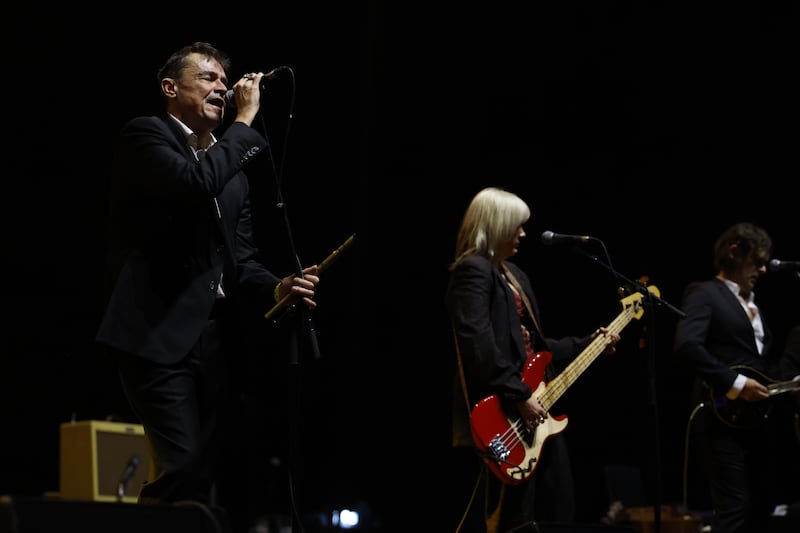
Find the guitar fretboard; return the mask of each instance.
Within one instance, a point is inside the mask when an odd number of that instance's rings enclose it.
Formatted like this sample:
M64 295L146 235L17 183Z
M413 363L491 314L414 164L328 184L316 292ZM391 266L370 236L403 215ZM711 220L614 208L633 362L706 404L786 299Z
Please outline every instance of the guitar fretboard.
M557 377L550 381L539 400L546 411L550 409L562 395L607 347L612 342L611 333L617 334L623 330L632 319L640 317L643 312L641 294L634 294L623 300L623 311L607 326L608 334L598 334L592 341ZM656 287L649 287L652 293L656 294Z
M782 382L774 383L767 385L770 396L777 394L781 394L787 392L791 392L795 391L800 390L800 382L796 381L786 381Z

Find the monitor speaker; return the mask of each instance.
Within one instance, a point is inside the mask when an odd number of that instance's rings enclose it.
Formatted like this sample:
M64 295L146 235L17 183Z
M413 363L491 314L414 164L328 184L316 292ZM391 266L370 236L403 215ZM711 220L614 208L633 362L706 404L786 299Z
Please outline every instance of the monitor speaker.
M59 499L106 502L135 503L140 486L148 479L151 463L142 425L137 424L92 420L87 421L63 423L60 428Z

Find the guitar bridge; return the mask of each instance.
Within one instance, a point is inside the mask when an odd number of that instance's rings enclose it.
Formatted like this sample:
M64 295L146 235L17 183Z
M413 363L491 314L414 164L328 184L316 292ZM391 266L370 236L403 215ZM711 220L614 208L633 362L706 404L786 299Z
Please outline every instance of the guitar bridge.
M499 435L496 435L488 444L488 448L491 452L492 456L501 461L505 462L509 455L510 455L510 451L501 439Z

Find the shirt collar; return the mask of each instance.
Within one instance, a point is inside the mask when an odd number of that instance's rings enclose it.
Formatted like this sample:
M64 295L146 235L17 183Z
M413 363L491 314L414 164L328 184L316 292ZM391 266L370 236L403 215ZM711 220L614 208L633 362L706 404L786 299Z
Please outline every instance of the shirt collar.
M720 277L717 278L723 282L734 295L740 298L744 299L740 293L740 287L736 282ZM748 297L745 301L749 304L754 302L754 291L751 291Z
M198 148L197 144L198 142L198 136L185 124L176 117L170 113L169 116L180 128L184 135L188 145L196 152L199 150L207 150L217 142L215 136L211 133L211 141L209 145L203 149Z

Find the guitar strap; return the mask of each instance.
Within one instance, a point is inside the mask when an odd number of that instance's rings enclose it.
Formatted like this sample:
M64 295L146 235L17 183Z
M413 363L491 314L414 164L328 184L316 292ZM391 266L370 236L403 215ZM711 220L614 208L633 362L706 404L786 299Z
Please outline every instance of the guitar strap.
M466 409L470 417L472 408L470 402L466 386L466 382L462 360L461 353L459 347L458 340L454 324L451 328L452 329L457 358L460 382L466 405Z
M538 321L533 309L532 305L526 293L516 278L504 263L502 265L503 271L506 277L519 294L528 312L540 338L544 338ZM454 343L457 356L459 376L462 390L466 405L467 411L471 415L472 407L469 400L461 354L457 337L455 331L455 327L453 324L451 328L454 338Z
M518 292L530 316L540 338L544 338L535 313L533 311L532 305L527 295L516 278L505 264L502 265L505 276ZM462 389L466 405L467 411L471 415L472 407L470 403L467 389L461 354L457 337L455 331L454 324L451 328L453 332L455 349L457 355L459 375Z
M537 319L533 311L532 305L527 295L516 278L511 272L505 264L502 265L505 276L518 292L527 310L540 337L543 338L542 332ZM450 327L453 332L458 364L459 375L463 394L466 403L467 411L471 415L471 411L472 407L470 403L468 393L466 387L466 382L460 350L457 337L455 333L455 325Z
M500 492L493 511L489 507L489 485L484 485L484 521L487 533L499 533L499 523L501 510L505 492L505 484L500 484ZM467 411L472 418L472 407L469 400L462 360L455 328L453 324L452 328L458 364L459 377ZM486 463L482 460L480 475L476 481L475 490L478 489L480 480L486 472L487 467Z
M519 294L529 314L538 334L540 339L544 338L537 318L533 310L532 305L527 295L516 278L505 264L503 264L503 270L506 277Z

